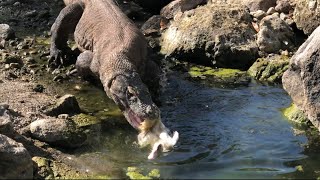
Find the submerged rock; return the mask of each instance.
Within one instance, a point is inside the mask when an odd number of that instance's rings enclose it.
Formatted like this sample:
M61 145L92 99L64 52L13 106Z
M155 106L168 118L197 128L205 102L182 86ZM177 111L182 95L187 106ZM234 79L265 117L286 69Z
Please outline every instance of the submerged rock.
M33 165L30 154L28 152L21 143L18 143L12 139L4 135L0 135L0 179L32 179L33 177Z
M316 128L320 129L320 106L319 102L320 92L320 65L319 61L320 53L320 27L318 27L300 47L291 59L288 70L284 74L282 80L284 89L288 92L296 106L305 113L307 117L313 124Z
M37 120L31 123L30 126L31 135L35 138L48 143L51 144L61 146L66 148L71 147L71 148L80 146L84 143L86 139L86 135L81 131L79 130L74 122L70 120L64 119L50 118L52 119L43 119Z
M260 81L265 81L273 83L281 83L283 73L288 69L289 60L289 56L279 55L275 55L270 57L265 58L261 58L257 59L255 63L249 68L248 73L251 76Z
M320 4L320 0L297 0L294 12L294 16L293 17L298 29L303 30L304 33L308 35L310 35L320 24L320 13L319 8Z
M54 177L53 171L51 167L50 166L51 160L47 159L43 157L40 157L36 156L32 158L32 161L35 162L36 165L35 169L36 169L35 179L53 179Z
M255 35L256 33L252 25L252 19L249 13L245 10L244 6L236 4L230 4L226 5L221 3L212 3L183 13L180 18L175 18L164 33L162 34L161 51L162 54L182 60L199 63L206 65L213 65L217 67L235 68L246 69L250 67L256 58L258 50L255 40Z
M57 102L53 105L47 108L44 113L51 116L57 116L61 114L74 114L82 112L77 101L74 95L67 94L57 100Z

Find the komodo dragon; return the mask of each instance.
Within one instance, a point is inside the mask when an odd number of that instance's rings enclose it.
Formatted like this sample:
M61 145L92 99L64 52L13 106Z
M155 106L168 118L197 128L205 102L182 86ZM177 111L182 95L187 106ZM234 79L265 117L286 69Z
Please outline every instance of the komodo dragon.
M52 64L56 66L64 63L64 52L68 47L67 45L68 35L74 32L74 38L79 50L82 52L78 57L76 63L76 67L80 75L92 75L100 79L107 96L115 102L123 113L128 122L136 129L145 134L152 131L155 126L161 131L169 132L161 122L159 109L152 100L149 90L143 82L151 81L155 82L159 80L158 72L159 68L155 63L147 58L147 43L144 36L140 31L127 16L125 16L113 0L64 0L66 7L61 10L51 29L51 43L49 64Z

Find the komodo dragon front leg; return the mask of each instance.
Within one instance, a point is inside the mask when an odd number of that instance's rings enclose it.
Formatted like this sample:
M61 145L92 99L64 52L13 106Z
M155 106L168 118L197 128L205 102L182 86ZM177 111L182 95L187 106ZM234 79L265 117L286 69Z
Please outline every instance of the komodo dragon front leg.
M56 67L60 65L65 63L65 60L66 52L70 51L70 49L67 44L68 36L73 32L83 13L83 8L84 6L82 2L75 2L72 4L68 5L60 11L60 12L53 25L51 29L51 45L50 52L49 65L52 66Z

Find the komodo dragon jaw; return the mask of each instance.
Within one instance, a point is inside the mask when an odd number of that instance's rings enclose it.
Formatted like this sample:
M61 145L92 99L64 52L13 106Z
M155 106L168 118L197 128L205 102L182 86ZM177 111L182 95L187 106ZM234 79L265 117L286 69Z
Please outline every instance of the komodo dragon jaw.
M152 128L156 122L160 121L160 111L158 107L152 102L151 96L147 88L142 81L136 72L129 76L125 75L119 75L113 78L109 86L109 95L114 101L118 106L131 126L140 131L148 131L148 129Z

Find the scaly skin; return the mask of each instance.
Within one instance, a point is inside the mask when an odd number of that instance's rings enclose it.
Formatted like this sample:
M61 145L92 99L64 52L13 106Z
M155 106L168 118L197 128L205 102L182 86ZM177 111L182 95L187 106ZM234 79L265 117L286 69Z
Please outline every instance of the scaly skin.
M160 110L153 102L147 87L143 82L152 80L158 84L159 77L158 75L159 69L151 60L147 59L147 43L144 36L136 26L126 17L112 0L64 0L66 6L60 13L51 29L51 44L49 64L56 66L65 63L65 50L69 48L66 43L69 34L74 32L75 42L82 53L77 57L76 67L79 73L85 76L92 75L100 79L106 93L119 107L130 124L135 128L141 131L148 131L155 123L160 121Z

